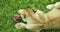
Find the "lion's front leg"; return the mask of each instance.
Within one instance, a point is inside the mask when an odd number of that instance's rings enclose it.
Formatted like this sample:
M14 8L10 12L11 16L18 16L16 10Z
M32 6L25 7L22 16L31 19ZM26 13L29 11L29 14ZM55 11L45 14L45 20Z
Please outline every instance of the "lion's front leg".
M14 25L16 26L15 27L19 29L21 28L25 28L26 26L26 24L22 23L18 23Z

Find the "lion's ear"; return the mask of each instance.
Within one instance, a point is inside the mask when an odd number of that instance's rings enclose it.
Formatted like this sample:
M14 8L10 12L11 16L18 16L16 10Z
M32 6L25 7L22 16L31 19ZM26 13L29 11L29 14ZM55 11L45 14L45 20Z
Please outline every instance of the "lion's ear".
M37 9L33 8L32 9L32 10L35 14L37 11Z

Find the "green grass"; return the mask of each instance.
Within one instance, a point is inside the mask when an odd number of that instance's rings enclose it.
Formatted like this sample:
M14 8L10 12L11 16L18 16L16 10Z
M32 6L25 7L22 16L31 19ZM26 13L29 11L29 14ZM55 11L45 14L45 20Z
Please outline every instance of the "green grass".
M0 32L25 32L25 29L17 29L13 26L16 24L13 19L13 14L17 14L17 11L20 9L24 9L29 7L30 8L34 8L39 9L45 12L45 13L49 11L49 10L46 9L46 5L57 2L58 1L60 1L60 0L49 0L51 1L47 0L0 0ZM46 30L42 30L42 32L60 32L58 28L58 30L56 29L51 29L53 30L48 29Z

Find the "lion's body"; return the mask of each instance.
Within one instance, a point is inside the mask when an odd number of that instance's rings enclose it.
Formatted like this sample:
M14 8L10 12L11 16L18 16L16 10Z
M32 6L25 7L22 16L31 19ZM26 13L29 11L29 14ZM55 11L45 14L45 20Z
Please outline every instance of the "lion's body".
M20 11L23 11L19 13L24 21L28 23L26 24L22 23L14 25L17 27L15 28L19 28L23 27L32 31L33 32L38 32L43 29L51 29L56 28L60 28L60 8L58 9L59 8L55 8L59 6L57 6L53 8L50 12L47 13L47 14L42 11L38 10L37 9L35 13L34 14L33 9L25 9ZM23 17L26 16L25 18ZM60 3L59 2L59 4L60 4Z

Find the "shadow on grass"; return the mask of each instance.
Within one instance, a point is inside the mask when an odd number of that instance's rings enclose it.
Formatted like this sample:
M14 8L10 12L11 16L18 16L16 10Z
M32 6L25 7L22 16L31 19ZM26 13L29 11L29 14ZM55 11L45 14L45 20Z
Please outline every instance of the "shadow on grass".
M60 29L44 29L39 32L60 32ZM32 32L30 30L26 29L22 29L21 32Z

